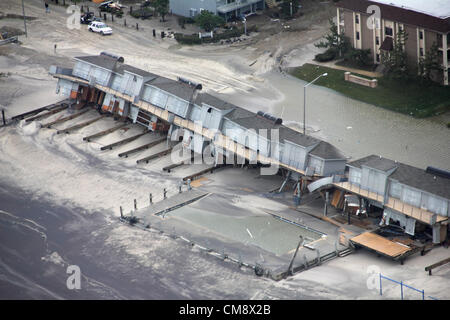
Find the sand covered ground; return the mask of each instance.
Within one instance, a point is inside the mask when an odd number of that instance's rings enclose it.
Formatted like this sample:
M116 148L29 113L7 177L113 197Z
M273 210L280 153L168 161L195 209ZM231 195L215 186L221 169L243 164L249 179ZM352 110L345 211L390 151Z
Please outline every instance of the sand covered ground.
M442 299L450 298L446 289L450 284L448 267L440 267L431 278L424 270L424 266L447 257L449 251L444 248L435 249L425 256L416 255L408 259L403 266L362 250L279 282L255 277L252 273L210 257L162 235L131 228L117 222L120 204L127 211L132 209L134 197L140 203L146 203L150 192L160 195L163 187L175 190L181 177L201 168L184 168L169 175L161 172L164 160L145 165L136 165L137 154L125 160L117 157L118 153L152 140L153 136L145 136L131 144L112 151L99 152L101 146L135 134L139 129L133 126L91 143L82 142L83 136L112 126L112 120L108 117L71 135L57 135L55 129L40 129L38 123L20 123L0 129L0 180L7 200L16 197L8 193L8 186L25 195L27 201L48 203L68 210L57 224L45 218L45 209L37 210L37 217L24 209L15 211L13 206L1 209L2 227L10 228L14 221L28 219L38 223L41 218L45 225L37 230L48 235L35 260L42 262L42 274L54 269L56 274L44 281L39 277L28 279L31 270L27 269L14 273L14 259L1 261L0 267L8 277L0 279L4 285L11 279L22 279L10 288L17 295L17 283L34 288L31 297L67 298L77 297L58 286L67 264L85 264L92 285L97 281L99 290L93 289L88 293L97 298L191 298L295 299L379 299L377 290L368 288L368 267L374 265L385 275L426 291L427 295ZM26 14L39 18L28 23L29 38L20 37L21 43L0 47L0 72L7 75L0 78L0 102L9 117L61 100L55 93L56 80L47 74L50 65L71 66L73 56L96 54L105 49L124 56L126 63L173 78L180 75L202 83L207 91L218 91L220 97L253 111L264 110L280 115L282 111L287 123L295 127L301 122L299 100L302 83L279 72L278 67L293 66L311 60L317 50L313 44L327 28L325 18L310 27L280 34L261 33L248 40L250 44L214 45L202 47L181 47L172 39L153 39L150 30L160 22L150 20L143 23L140 31L113 25L116 32L112 37L104 37L81 30L66 29L67 15L64 8L52 6L50 16L45 16L42 0L26 2ZM449 169L448 131L442 119L415 120L362 104L317 87L311 87L310 96L315 96L317 105L309 111L308 132L339 146L349 157L365 156L369 150L422 166L434 165ZM5 0L0 3L0 11L21 14L21 3L17 0ZM94 110L57 128L58 129L98 116ZM258 196L242 197L239 206L250 207L262 199ZM17 19L1 19L0 24L21 28L24 22ZM16 249L19 257L21 252L13 240L18 235L3 233L8 244ZM58 240L65 236L57 230L68 231L74 241L58 245ZM398 298L398 290L387 285L385 298ZM274 210L284 206L270 199L264 205ZM224 180L211 183L216 190L227 184ZM59 118L60 113L41 122ZM159 289L154 291L148 289L153 285ZM20 261L26 264L27 259L22 256ZM11 254L7 245L3 250ZM122 283L117 275L123 275Z

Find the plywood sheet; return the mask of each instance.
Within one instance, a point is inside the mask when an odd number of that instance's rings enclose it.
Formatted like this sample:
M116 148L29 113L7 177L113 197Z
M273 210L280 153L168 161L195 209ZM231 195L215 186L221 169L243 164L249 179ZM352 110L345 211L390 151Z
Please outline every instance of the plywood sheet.
M362 246L366 247L375 251L394 258L399 256L413 249L409 247L395 242L373 233L369 232L365 232L355 237L351 238L351 241Z

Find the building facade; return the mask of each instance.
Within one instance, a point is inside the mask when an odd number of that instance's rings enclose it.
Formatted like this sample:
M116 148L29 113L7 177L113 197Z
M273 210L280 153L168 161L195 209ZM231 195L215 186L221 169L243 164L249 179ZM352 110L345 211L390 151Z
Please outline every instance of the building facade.
M411 235L415 234L416 222L422 223L432 229L434 243L441 243L447 236L447 224L450 213L450 177L441 175L374 155L367 157L348 163L348 181L336 183L337 187L364 198L372 205L383 209L383 215L382 224L388 224L398 220L400 226L404 228L405 232Z
M149 130L155 130L160 127L166 127L170 137L172 132L178 132L184 146L200 154L208 147L216 158L216 164L221 154L228 156L232 153L236 154L248 161L256 161L253 163L274 164L281 169L292 172L292 178L297 180L302 176L318 177L344 174L346 159L335 147L328 143L293 130L283 125L282 120L261 112L257 114L219 99L208 93L199 92L199 86L183 79L173 80L125 64L123 58L106 53L95 56L76 57L73 69L64 69L52 66L50 72L58 79L57 92L80 103L91 103L106 112L128 118L134 123L144 126Z
M344 33L350 40L353 47L359 49L370 49L374 64L380 64L382 51L388 52L392 50L396 35L400 30L404 30L408 37L405 43L405 49L410 65L417 66L420 60L426 57L434 43L437 43L439 60L443 71L434 74L434 80L445 85L449 85L450 71L450 2L446 0L430 0L426 1L418 0L342 0L337 3L337 21L338 31Z
M186 17L194 17L202 11L206 10L223 17L227 21L233 17L239 17L243 15L256 12L256 10L262 10L265 6L265 0L170 0L170 11L174 14Z

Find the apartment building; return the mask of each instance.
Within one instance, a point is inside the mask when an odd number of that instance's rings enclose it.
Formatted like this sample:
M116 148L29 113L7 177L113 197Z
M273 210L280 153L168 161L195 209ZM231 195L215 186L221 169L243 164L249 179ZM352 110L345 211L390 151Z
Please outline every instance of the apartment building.
M202 11L206 10L223 17L226 21L233 17L238 17L242 15L257 12L255 11L264 9L265 4L265 0L170 0L170 9L172 13L182 16L189 17L194 17Z
M408 36L405 47L409 63L417 66L421 58L425 57L435 42L438 46L438 53L442 71L434 75L434 80L445 85L449 85L450 71L450 1L446 0L364 0L342 0L337 3L337 21L338 31L343 33L350 38L353 47L359 49L370 49L375 64L381 63L381 51L392 51L396 34L401 30L405 30Z

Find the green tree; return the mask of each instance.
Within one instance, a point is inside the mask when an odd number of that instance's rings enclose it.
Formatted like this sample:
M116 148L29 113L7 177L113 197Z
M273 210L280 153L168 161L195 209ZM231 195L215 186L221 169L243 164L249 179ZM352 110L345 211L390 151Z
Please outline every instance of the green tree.
M332 19L329 19L330 26L329 33L325 35L325 40L315 44L316 47L321 48L327 48L327 51L335 54L335 56L342 57L348 52L351 47L349 38L345 36L342 32L339 35L337 26Z
M419 61L419 76L420 76L425 80L431 81L433 72L443 70L439 61L439 56L438 45L435 41L432 46L428 52L426 52L425 57L421 57Z
M206 31L208 32L213 30L215 28L221 26L225 24L225 20L223 18L216 15L206 10L203 10L202 12L195 17L195 23Z
M408 36L405 30L399 30L396 35L394 42L392 51L382 51L381 60L385 68L384 71L385 75L392 78L403 79L407 79L410 75L408 65L407 56L405 48L405 44L408 38Z
M169 10L169 0L155 0L154 3L154 7L156 11L157 12L161 15L163 23L165 20L165 16L168 14Z
M291 2L292 4L292 14L293 14L297 13L299 5L299 0L283 0L282 4L281 5L281 10L284 16L290 16L291 14Z

